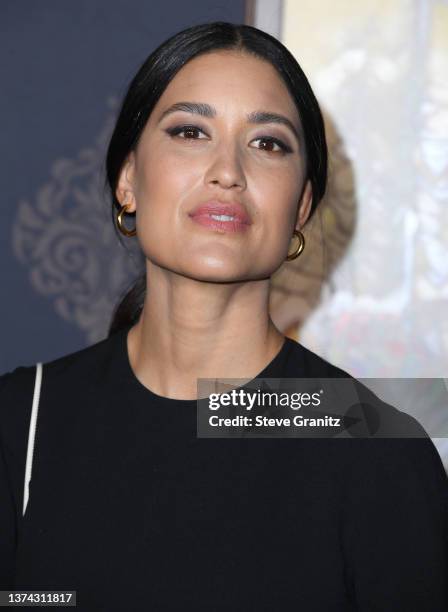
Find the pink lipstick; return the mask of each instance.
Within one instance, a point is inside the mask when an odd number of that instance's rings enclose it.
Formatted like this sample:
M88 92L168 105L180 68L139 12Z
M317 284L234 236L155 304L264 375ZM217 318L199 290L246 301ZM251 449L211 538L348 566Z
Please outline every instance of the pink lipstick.
M211 229L230 232L242 232L247 231L252 222L249 216L242 205L239 202L225 203L211 201L198 206L189 213L190 218L195 222Z

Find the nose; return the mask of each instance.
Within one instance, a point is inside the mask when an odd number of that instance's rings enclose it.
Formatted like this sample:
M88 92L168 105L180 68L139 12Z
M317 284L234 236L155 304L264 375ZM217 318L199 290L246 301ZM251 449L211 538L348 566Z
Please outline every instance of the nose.
M246 188L246 180L240 152L237 143L231 144L227 141L217 146L211 156L205 177L206 184L220 185L223 189L238 187L242 190Z

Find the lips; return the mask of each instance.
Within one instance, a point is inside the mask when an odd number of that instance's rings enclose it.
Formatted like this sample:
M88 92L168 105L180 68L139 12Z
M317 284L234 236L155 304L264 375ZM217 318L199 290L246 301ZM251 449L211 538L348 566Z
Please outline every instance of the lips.
M211 217L211 215L225 215L233 217L235 222L241 224L250 225L252 222L244 207L239 202L225 203L215 201L211 201L200 205L199 205L188 214L193 218L198 217Z

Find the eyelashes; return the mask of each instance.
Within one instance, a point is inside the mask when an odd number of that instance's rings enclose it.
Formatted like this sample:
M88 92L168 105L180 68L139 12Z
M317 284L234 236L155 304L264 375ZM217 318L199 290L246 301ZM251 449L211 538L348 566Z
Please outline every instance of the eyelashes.
M274 137L270 136L260 136L260 137L253 140L258 141L260 141L265 142L269 144L277 145L283 153L290 153L294 152L292 150L287 144L280 140ZM275 153L280 151L267 151L270 152ZM259 149L262 150L267 150L265 149Z
M205 133L202 129L196 126L192 125L182 125L180 126L174 126L176 127L166 129L166 132L171 136L176 136L183 132L200 132ZM196 138L182 138L185 140L199 140Z
M279 154L292 153L293 151L291 147L278 138L266 135L258 137L253 141L261 141L266 143L269 145L277 145L280 149L280 151L276 150L268 150L261 148L258 149L269 153ZM180 125L164 130L172 137L178 136L182 133L205 133L200 127L193 125ZM187 138L184 136L180 139L187 140L203 140L200 138Z

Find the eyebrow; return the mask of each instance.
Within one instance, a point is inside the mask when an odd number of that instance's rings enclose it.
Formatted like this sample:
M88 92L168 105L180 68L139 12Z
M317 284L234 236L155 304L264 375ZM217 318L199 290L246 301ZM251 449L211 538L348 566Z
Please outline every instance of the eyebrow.
M173 104L164 111L160 117L158 123L168 115L177 111L181 111L199 115L208 118L212 118L216 117L217 113L216 109L212 106L206 103L181 101ZM274 123L284 125L290 129L298 140L300 145L301 139L297 130L292 122L288 118L283 115L267 111L258 110L250 113L246 116L248 122L254 124L259 124Z

